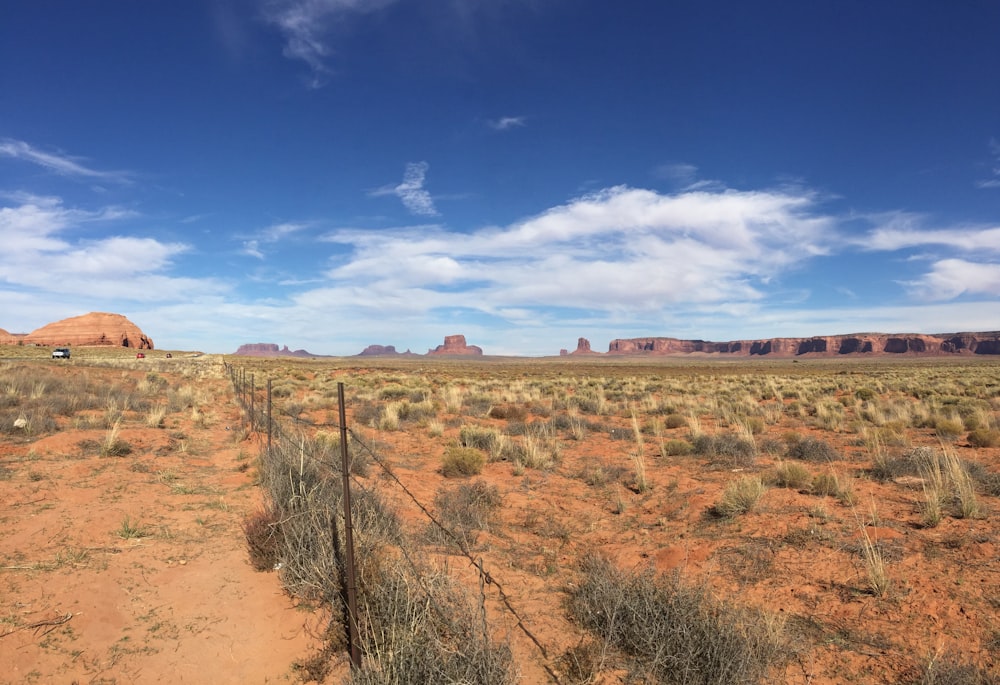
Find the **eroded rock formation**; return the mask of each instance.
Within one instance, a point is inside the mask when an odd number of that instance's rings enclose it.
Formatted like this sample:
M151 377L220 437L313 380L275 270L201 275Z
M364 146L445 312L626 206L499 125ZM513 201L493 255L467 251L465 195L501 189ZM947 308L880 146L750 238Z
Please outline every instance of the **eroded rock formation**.
M467 345L466 340L464 335L450 335L444 337L444 344L428 351L427 355L466 355L475 356L482 355L483 351L480 347L473 345Z
M592 351L590 342L587 338L579 337L577 347L572 354L598 354Z
M119 314L99 312L92 312L87 314L66 319L45 325L24 337L24 343L45 346L114 346L138 349L154 349L153 341L125 316Z

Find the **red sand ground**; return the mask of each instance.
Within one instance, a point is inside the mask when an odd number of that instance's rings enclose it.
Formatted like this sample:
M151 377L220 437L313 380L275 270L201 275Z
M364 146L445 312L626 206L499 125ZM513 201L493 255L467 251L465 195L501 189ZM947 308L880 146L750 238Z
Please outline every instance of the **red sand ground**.
M863 476L871 461L854 434L819 431L786 416L760 439L793 431L827 440L843 457L829 468L855 476L856 505L782 488L769 488L756 512L724 522L706 515L726 483L744 473L708 467L700 457L661 457L652 438L646 442L649 491L639 495L628 488L633 444L592 430L584 441L560 440L563 449L557 470L514 473L510 462L487 463L482 477L499 488L505 498L499 522L477 540L476 553L501 584L527 627L547 651L544 657L488 588L490 621L499 636L509 636L524 683L548 682L545 666L560 672L559 657L586 635L566 617L565 600L583 558L600 552L629 570L649 566L709 585L729 601L758 606L786 617L792 649L773 682L810 684L906 682L930 658L948 651L994 671L1000 663L999 501L983 495L988 514L978 519L945 518L936 529L920 526L920 483L880 483ZM254 573L248 562L239 522L259 501L250 473L237 468L257 454L254 440L236 440L239 417L225 380L200 382L220 399L200 426L184 415L168 415L164 430L125 425L121 433L135 448L127 457L102 457L79 448L81 440L101 441L106 431L66 429L37 441L0 440L0 462L13 471L0 485L5 508L0 531L0 683L125 683L180 682L245 683L294 681L301 675L291 665L315 653L326 617L295 609L273 573ZM426 505L437 491L458 483L439 474L442 453L462 421L456 421L437 439L415 424L390 433L355 427L381 450L398 478ZM893 589L882 599L868 592L858 539L863 525L884 548ZM374 470L364 480L397 506L409 532L418 534L428 523L400 488ZM425 550L474 589L478 581L464 558L434 546ZM1000 449L975 449L958 440L959 455L995 471ZM597 465L624 475L603 485L589 486L579 474ZM117 535L126 516L146 529L150 536L125 540ZM628 682L621 665L609 660L596 682ZM931 429L913 429L911 444L939 445ZM343 654L325 683L340 682L346 670ZM776 458L764 453L753 472L764 473ZM586 417L629 429L627 418ZM506 421L477 419L478 423L505 427ZM878 525L869 525L873 501ZM667 437L686 437L682 427ZM815 475L825 467L805 464ZM307 380L332 374L320 370Z
M234 441L239 411L228 398L208 410L204 428L193 423L188 412L166 416L166 428L146 428L126 420L120 436L132 445L133 453L123 457L101 457L94 448L81 449L80 442L104 440L105 429L66 429L34 441L0 439L0 463L11 469L10 479L0 480L0 499L4 502L0 544L0 683L251 683L296 681L291 665L316 645L313 615L295 609L272 575L254 572L249 565L241 528L242 515L256 505L258 493L251 485L251 471L239 471L240 457L253 457L255 447ZM229 384L221 380L198 381L213 394L226 399ZM147 535L125 540L117 534L126 518ZM116 382L122 371L105 370L110 382Z

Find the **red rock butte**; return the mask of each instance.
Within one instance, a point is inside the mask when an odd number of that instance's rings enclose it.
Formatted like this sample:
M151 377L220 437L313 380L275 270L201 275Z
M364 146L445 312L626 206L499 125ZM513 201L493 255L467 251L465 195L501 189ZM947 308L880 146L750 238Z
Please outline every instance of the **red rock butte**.
M112 313L92 312L87 314L66 319L45 325L25 336L14 336L26 344L45 346L114 346L138 349L154 349L154 342L125 316Z
M444 344L428 351L427 355L464 355L479 356L483 355L483 350L479 347L474 345L470 346L466 344L466 340L464 335L450 335L444 337Z

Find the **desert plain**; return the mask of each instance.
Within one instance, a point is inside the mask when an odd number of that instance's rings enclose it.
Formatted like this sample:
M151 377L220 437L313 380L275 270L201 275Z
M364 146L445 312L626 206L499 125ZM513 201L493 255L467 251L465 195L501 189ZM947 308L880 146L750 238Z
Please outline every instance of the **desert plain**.
M882 359L716 360L709 357L500 359L248 358L150 350L142 360L118 348L78 348L70 361L50 360L46 348L0 347L0 683L554 682L571 683L993 683L1000 679L1000 362L980 357ZM337 389L343 383L355 510L360 669L351 670L345 622L340 468L341 444Z

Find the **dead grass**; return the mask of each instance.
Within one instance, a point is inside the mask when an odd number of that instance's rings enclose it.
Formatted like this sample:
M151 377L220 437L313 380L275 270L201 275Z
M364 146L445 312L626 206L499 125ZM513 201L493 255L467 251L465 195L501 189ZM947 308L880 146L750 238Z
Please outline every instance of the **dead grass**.
M671 683L732 685L763 682L771 668L780 664L786 654L782 621L752 609L720 601L703 585L693 585L677 576L658 576L648 570L635 573L622 572L605 559L593 556L583 565L581 582L571 595L570 607L573 617L605 642L631 658L631 670L656 682Z
M766 489L760 477L754 476L743 476L727 484L724 489L720 500L714 506L712 510L715 515L724 518L730 518L752 512L757 506Z
M672 682L650 666L663 656L640 657L596 631L572 622L554 587L576 592L578 563L601 545L613 553L624 579L649 567L681 570L682 583L732 608L779 602L785 613L821 626L795 638L792 665L779 656L759 681L922 682L935 633L954 636L956 664L936 666L934 683L988 672L994 652L986 646L998 591L987 562L998 534L992 511L1000 489L996 448L972 434L995 429L1000 405L1000 373L995 364L883 363L868 365L806 360L798 365L649 362L422 362L315 361L254 362L258 380L273 374L282 392L274 416L303 432L280 446L279 465L249 460L261 435L231 423L194 377L132 369L116 392L101 392L101 383L21 375L9 393L0 364L0 414L25 417L31 431L1 428L9 452L0 454L0 477L13 519L51 504L51 491L65 477L55 460L95 457L115 422L134 450L131 460L102 460L104 473L142 474L166 499L187 512L198 537L222 523L231 511L238 525L252 497L211 487L185 467L212 458L205 432L233 425L224 442L244 457L225 460L225 471L252 466L270 499L254 527L243 521L248 553L281 583L303 608L339 606L339 435L319 425L335 423L330 378L349 380L349 406L376 429L388 403L399 422L365 440L429 509L481 556L548 651L548 661L520 633L487 582L479 595L478 578L454 544L426 535L427 521L352 437L351 460L369 458L366 476L352 466L359 494L355 522L367 605L403 618L372 620L364 649L375 679L514 678L521 666L523 682L543 682L541 663L555 668L563 682ZM451 446L471 448L491 463L470 479L444 480L440 456ZM336 683L345 677L342 630L329 635L329 648L301 666ZM160 547L169 535L195 539L174 521L167 532L145 509L121 508L100 530L111 537L124 511L139 512L155 538L136 547ZM875 499L881 521L851 522L857 489ZM48 420L58 430L75 430L66 456L42 443ZM940 441L937 422L957 419L964 425L960 435ZM480 664L447 665L466 644ZM150 431L157 404L167 407L163 431ZM79 389L86 410L61 397L66 388ZM964 607L963 620L927 605ZM117 506L123 491L111 489L101 500ZM437 598L449 583L462 601ZM434 647L416 654L411 635ZM441 621L452 610L472 612L461 619ZM397 520L386 501L406 512ZM705 510L727 516L721 526ZM11 566L34 563L5 556ZM677 458L695 448L699 458ZM737 482L759 480L745 491ZM94 565L99 552L79 564Z

